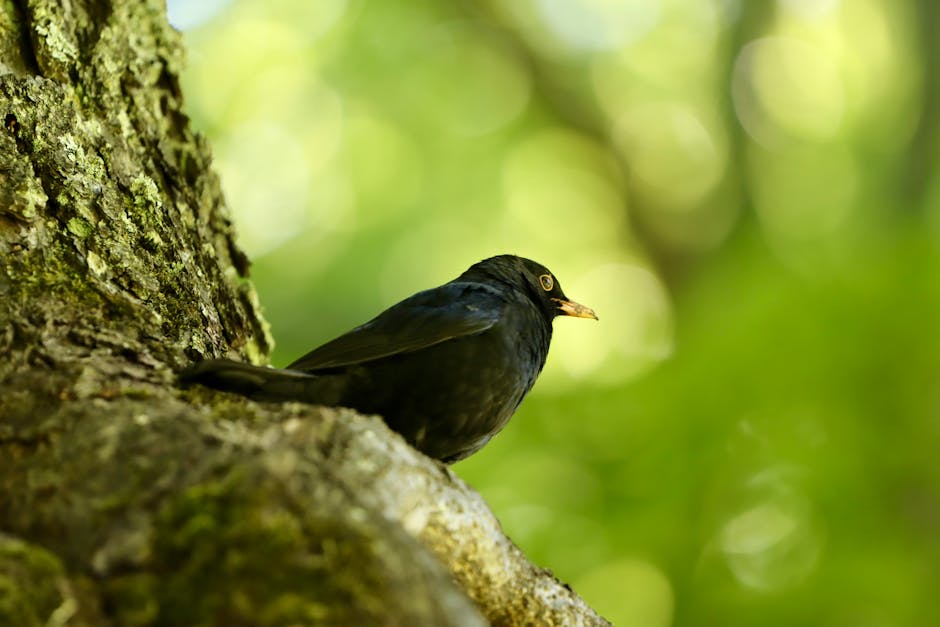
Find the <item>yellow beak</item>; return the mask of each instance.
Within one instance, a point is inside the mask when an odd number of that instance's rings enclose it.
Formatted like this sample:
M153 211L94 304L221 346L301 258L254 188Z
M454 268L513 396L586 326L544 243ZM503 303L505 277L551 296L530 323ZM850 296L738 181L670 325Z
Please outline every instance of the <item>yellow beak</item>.
M585 306L575 302L556 298L552 298L557 304L557 308L565 315L574 317L585 318L599 319L595 312L591 309Z

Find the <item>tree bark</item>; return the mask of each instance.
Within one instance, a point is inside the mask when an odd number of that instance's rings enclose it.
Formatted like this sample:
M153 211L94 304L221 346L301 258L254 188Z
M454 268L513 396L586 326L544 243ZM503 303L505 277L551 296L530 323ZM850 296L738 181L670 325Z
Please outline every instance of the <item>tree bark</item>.
M177 79L182 63L181 40L167 23L159 0L0 0L0 399L0 625L485 625L598 625L607 623L549 573L531 565L506 537L480 497L447 470L411 449L376 417L299 404L261 404L206 390L178 390L173 373L193 360L226 354L263 362L271 344L247 275L248 262L238 248L206 142L188 126Z

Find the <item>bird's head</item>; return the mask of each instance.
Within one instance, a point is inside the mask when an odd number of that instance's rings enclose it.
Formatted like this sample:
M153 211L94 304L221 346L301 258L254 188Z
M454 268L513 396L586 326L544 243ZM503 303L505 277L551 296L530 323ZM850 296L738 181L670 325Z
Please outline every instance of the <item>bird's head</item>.
M532 260L512 255L500 255L482 261L474 265L468 272L476 271L509 284L521 290L528 295L543 312L548 320L560 315L577 317L599 319L593 310L569 299L564 293L557 279L546 267Z

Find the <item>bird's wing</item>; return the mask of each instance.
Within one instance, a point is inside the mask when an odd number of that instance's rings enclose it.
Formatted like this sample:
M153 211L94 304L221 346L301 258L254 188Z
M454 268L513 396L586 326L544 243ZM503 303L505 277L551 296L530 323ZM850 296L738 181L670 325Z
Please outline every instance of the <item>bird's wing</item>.
M367 362L398 354L416 351L452 339L480 333L492 327L498 320L505 302L497 290L484 284L453 282L414 295L388 309L372 320L315 349L289 365L289 369L311 372L336 368Z

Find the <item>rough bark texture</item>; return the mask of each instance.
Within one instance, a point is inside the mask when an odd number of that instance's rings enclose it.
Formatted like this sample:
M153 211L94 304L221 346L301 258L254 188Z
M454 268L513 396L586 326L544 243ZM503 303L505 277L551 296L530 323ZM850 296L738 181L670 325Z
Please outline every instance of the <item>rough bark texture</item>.
M446 625L605 625L572 591L529 563L507 539L479 496L443 468L413 451L376 418L297 404L261 405L204 390L181 391L174 386L174 372L192 359L232 353L263 361L270 344L250 284L241 281L248 264L237 248L206 143L192 131L182 111L178 80L182 46L157 0L0 0L0 370L0 625Z

